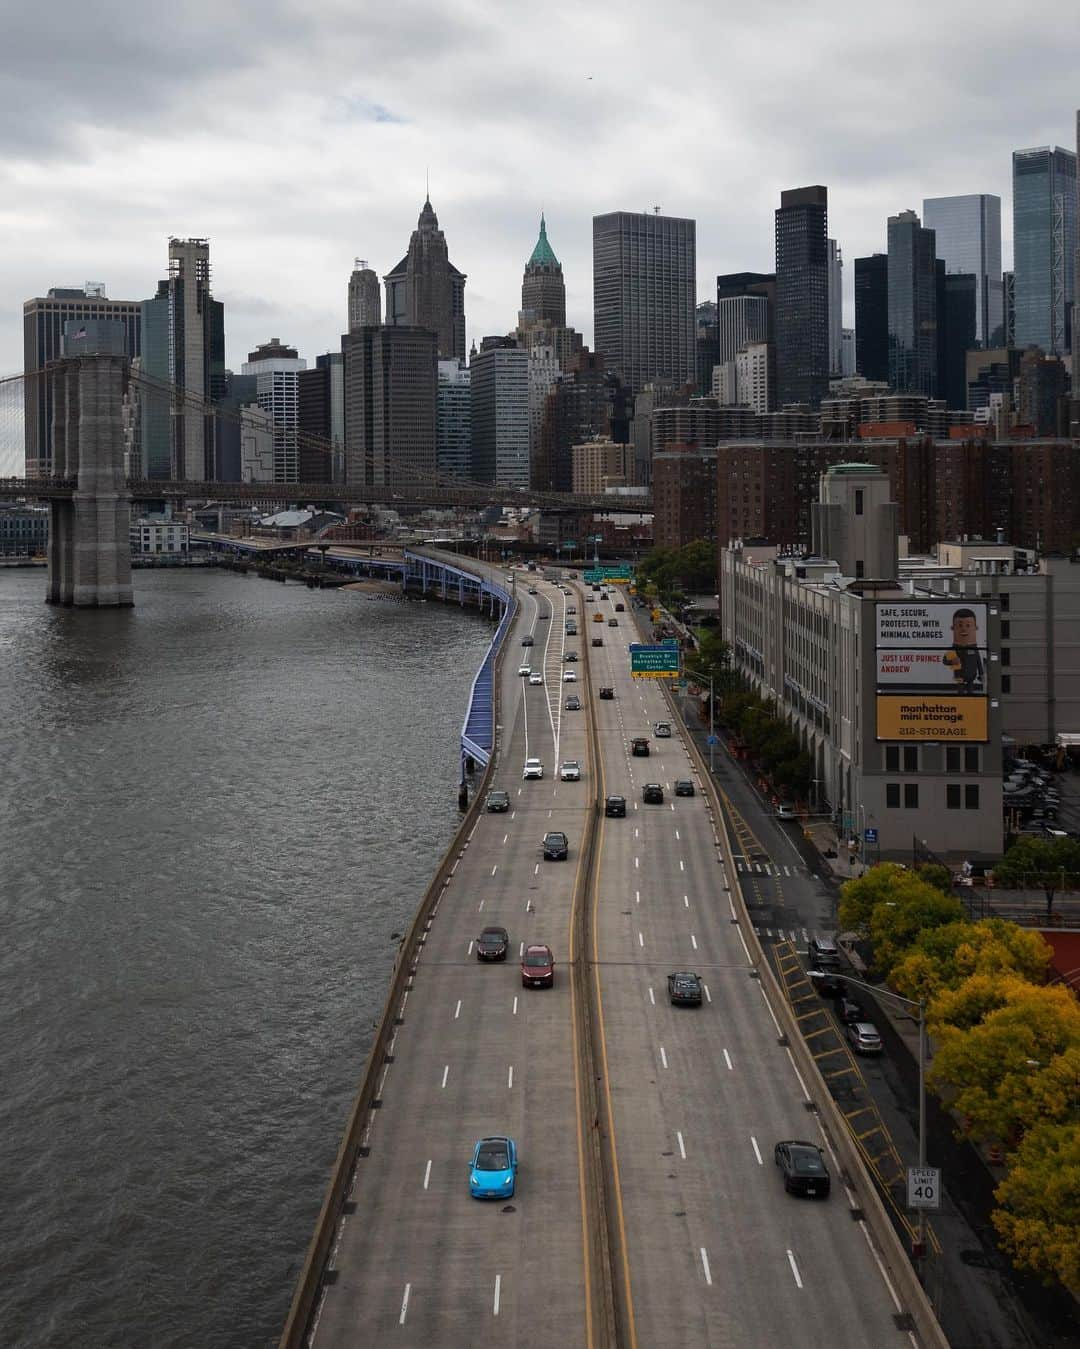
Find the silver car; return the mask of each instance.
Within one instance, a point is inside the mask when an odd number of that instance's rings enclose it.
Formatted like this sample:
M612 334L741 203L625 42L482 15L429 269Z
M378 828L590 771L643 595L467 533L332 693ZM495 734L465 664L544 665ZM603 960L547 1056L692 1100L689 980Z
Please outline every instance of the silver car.
M879 1033L873 1024L865 1022L857 1022L846 1027L847 1037L853 1049L859 1054L878 1054L882 1052L882 1042Z
M579 761L573 760L567 760L562 763L560 771L560 777L562 781L580 781L581 773Z

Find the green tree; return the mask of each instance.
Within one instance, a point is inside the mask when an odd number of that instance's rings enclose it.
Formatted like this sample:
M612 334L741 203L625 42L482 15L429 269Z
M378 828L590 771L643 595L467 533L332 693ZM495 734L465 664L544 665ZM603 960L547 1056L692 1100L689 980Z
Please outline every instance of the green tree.
M1011 888L1037 887L1043 889L1046 900L1047 919L1051 918L1054 899L1058 890L1080 884L1080 841L1072 839L1040 839L1032 837L1024 837L1017 840L993 870L995 884Z
M901 898L911 893L913 886L922 887L922 883L909 870L897 863L885 862L868 870L860 877L847 881L842 885L838 919L842 928L868 935L872 912L878 904L900 902Z
M916 875L922 880L947 894L953 894L952 879L952 874L948 868L940 864L923 862L917 865L914 869Z
M884 977L889 978L893 969L926 930L957 921L963 917L963 908L960 901L913 877L909 886L902 889L900 899L876 905L871 915L869 928L875 967Z
M1058 1281L1075 1295L1080 1295L1080 1121L1061 1125L1045 1123L1034 1127L1025 1137L1011 1160L1010 1170L995 1192L1000 1207L993 1213L993 1223L1007 1252L1018 1267L1031 1270L1047 1282Z
M960 921L934 928L920 935L913 948L893 969L892 979L896 988L906 995L930 999L944 989L956 987L975 973L995 974L1013 973L1033 983L1044 983L1051 955L1051 948L1038 933L997 917L976 922Z

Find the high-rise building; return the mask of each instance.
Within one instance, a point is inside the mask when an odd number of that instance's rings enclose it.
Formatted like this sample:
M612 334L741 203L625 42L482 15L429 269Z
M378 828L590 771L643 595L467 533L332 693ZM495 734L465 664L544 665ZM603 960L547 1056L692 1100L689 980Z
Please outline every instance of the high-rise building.
M889 378L888 305L888 254L876 253L869 257L854 259L854 276L856 370L864 379L888 383Z
M345 404L345 481L360 486L395 487L429 480L436 468L437 336L431 329L400 325L365 328L343 337Z
M1035 438L1047 438L1060 434L1059 409L1066 393L1067 377L1065 363L1058 357L1047 357L1041 351L1032 348L1025 351L1020 358L1018 385L1018 411L1020 423L1028 428Z
M736 396L735 401L738 405L752 408L755 413L764 414L769 411L769 345L764 341L748 344L737 353L734 361L736 377Z
M828 391L829 365L829 282L826 187L818 185L781 192L781 207L775 212L776 287L776 401L779 406L796 403L817 407Z
M546 235L546 222L542 213L538 240L525 267L522 285L521 310L560 329L566 326L565 284L561 265L553 251Z
M923 203L923 220L926 228L935 230L937 257L944 261L946 273L968 273L976 276L976 343L982 347L999 346L1003 338L1001 263L1001 202L999 197L991 194L967 194L963 195L926 199Z
M464 299L466 276L450 263L446 240L430 201L426 199L410 241L407 254L392 271L384 276L386 299L385 321L387 325L418 327L436 333L438 356L443 359L464 359L466 354Z
M856 329L843 328L841 336L841 377L847 379L854 377L856 372Z
M1047 146L1013 152L1013 223L1015 344L1022 348L1035 344L1050 354L1065 354L1071 337L1070 308L1074 295L1074 273L1077 236L1077 155L1071 151Z
M841 249L835 240L828 238L828 294L829 316L829 376L837 377L841 375L843 316L843 296L842 275L843 263Z
M463 361L439 360L438 365L438 378L436 412L436 459L438 470L467 479L472 476L471 394L470 371Z
M734 332L726 341L720 338L720 311L725 301L747 296L760 297L766 301L766 328L765 339L769 346L769 392L771 409L776 407L776 348L775 344L776 280L775 274L743 272L717 275L718 343L720 347L720 360L732 359L741 342L740 338L728 357L723 354L729 349L732 336L738 337L738 325ZM746 334L746 341L761 341L760 335L756 332Z
M936 261L937 353L936 383L938 396L944 400L948 409L967 408L966 356L968 351L976 348L976 330L979 290L979 278L973 273L946 272L946 262L939 256Z
M348 288L348 331L353 334L366 326L381 326L381 294L377 274L368 264L366 260L356 259Z
M258 406L270 417L273 428L274 482L300 482L299 416L299 374L307 369L307 361L298 357L298 351L282 343L275 337L252 351L241 368L241 375L254 377L256 381L256 398Z
M937 291L935 237L934 232L922 226L916 212L908 210L888 218L888 310L889 384L898 393L916 392L934 397L937 383Z
M303 483L339 482L344 480L344 363L341 351L318 355L314 368L299 371L298 382L299 479Z
M1015 337L1015 271L1007 271L1002 273L1003 323L1003 338L1002 345L1009 348L1016 346Z
M717 321L717 304L713 301L703 301L696 306L696 374L697 394L707 394L711 386L713 368L719 360L719 343Z
M593 217L594 325L596 351L605 355L608 367L635 393L654 379L682 385L696 382L695 319L696 279L696 221L653 214L614 212Z
M24 341L24 428L25 472L27 477L49 476L52 471L52 382L35 374L60 357L65 324L69 321L90 322L109 320L121 323L124 329L126 354L134 359L141 353L141 307L138 301L109 300L105 295L103 284L87 282L83 288L52 288L46 296L26 300L23 307Z
M717 302L717 364L725 364L734 360L738 352L751 343L769 342L769 305L765 295L743 295L723 298Z
M169 238L169 277L159 282L157 294L142 304L143 350L142 373L156 383L174 387L178 395L169 402L165 395L147 392L143 398L143 451L147 477L168 477L188 481L213 481L217 475L214 416L207 407L225 395L224 307L210 295L209 240Z
M550 387L544 404L539 453L532 466L532 485L538 489L567 492L572 490L572 446L598 436L609 437L619 443L629 441L629 425L624 419L626 391L613 373L606 370L604 356L584 348L571 357L561 377Z
M537 467L541 459L543 426L548 394L560 378L561 365L554 347L537 343L528 348L529 360L529 441L530 483L535 483L537 478Z
M472 353L470 365L472 432L472 473L476 480L510 488L530 486L529 439L529 352L517 346L485 345L481 351Z
M600 494L608 488L633 485L633 446L616 442L607 437L600 436L571 447L572 467L572 489L574 493L589 494Z

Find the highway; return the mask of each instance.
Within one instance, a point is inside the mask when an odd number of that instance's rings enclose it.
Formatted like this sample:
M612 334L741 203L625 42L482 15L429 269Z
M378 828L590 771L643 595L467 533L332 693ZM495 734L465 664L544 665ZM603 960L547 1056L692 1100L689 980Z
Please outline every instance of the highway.
M623 1345L773 1346L802 1343L862 1348L916 1343L893 1319L898 1309L835 1157L829 1158L834 1190L826 1203L786 1196L771 1150L779 1138L824 1139L789 1050L778 1045L778 1031L740 936L727 888L738 881L675 721L670 740L655 737L655 722L672 719L657 681L631 679L627 643L636 638L631 613L614 614L612 601L575 587L572 595L521 571L516 586L521 606L502 665L498 758L491 786L510 792L509 814L481 814L433 918L379 1091L381 1102L352 1197L312 1339L315 1345L589 1345L602 1343L590 1317L598 1274L588 1256L582 1138L595 1127L609 1140L613 1270ZM591 956L600 996L598 1062L604 1070L599 1119L583 1118L575 1066L579 1051L566 959L574 899L594 905ZM517 1140L521 1161L516 1195L507 1202L478 1202L469 1195L468 1168L476 1138L505 1131ZM550 943L557 962L554 990L523 989L516 955L530 940ZM595 870L588 875L581 845L593 799L614 792L627 796L627 817L599 820ZM702 974L707 998L701 1008L673 1008L665 977L674 969ZM506 964L480 964L472 945L486 922L507 927L512 947ZM571 840L568 863L541 861L542 834L556 827ZM579 759L582 781L558 782L559 760ZM543 781L521 781L527 754L544 760ZM532 686L516 672L523 659L544 673L544 686ZM661 783L665 802L646 806L640 796L645 782ZM588 716L595 715L601 762L590 763ZM694 798L674 798L674 780L689 777L697 784ZM630 757L630 738L649 735L650 757ZM569 605L577 608L578 637L564 635ZM564 695L577 692L586 710L566 712ZM596 699L601 684L616 690L612 701ZM562 661L568 648L581 653L576 665ZM577 683L562 684L564 669L577 671Z

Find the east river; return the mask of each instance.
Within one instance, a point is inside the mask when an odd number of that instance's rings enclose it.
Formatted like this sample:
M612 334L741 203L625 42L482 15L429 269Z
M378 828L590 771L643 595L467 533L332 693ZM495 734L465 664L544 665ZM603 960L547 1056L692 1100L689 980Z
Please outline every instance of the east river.
M92 614L46 607L43 571L0 571L0 1344L18 1346L260 1346L276 1343L385 994L395 947L456 824L457 738L472 678L492 631L485 621L452 607L373 601L354 591L319 592L215 571L136 572L136 609Z

